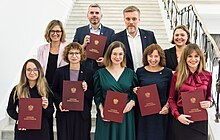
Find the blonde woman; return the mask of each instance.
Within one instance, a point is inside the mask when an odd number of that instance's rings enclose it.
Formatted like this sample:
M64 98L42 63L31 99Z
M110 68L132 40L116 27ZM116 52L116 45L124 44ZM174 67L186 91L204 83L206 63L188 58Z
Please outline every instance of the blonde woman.
M52 94L50 89L49 88L45 76L44 78L43 70L40 64L37 60L33 59L28 59L23 66L21 74L20 81L13 89L10 95L8 103L7 111L9 116L15 120L16 120L14 131L14 140L22 140L26 139L28 140L32 139L33 140L37 140L41 139L48 140L50 139L49 130L48 116L52 115L54 111L54 109L52 103ZM20 98L41 98L42 100L42 126L40 130L26 130L25 128L21 129L18 129L18 113L17 108L19 108L18 103Z
M211 105L211 93L212 77L211 73L205 70L205 63L204 56L197 44L188 44L184 50L181 56L180 61L178 65L177 70L174 74L171 83L169 99L169 103L172 115L174 116L173 123L172 135L173 135L175 140L207 140L208 138L208 121L204 121L194 122L191 120L189 115L185 115L183 112L183 108L182 101L181 92L194 91L200 89L204 91L205 100L201 102L200 103L201 108L206 109L210 107Z

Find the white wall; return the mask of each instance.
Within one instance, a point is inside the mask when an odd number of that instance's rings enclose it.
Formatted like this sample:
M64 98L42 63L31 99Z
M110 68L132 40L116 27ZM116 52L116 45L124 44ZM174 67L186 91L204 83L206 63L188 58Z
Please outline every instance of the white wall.
M56 19L61 20L64 24L71 6L72 6L73 0L0 0L0 28L0 48L1 52L0 59L0 64L1 68L0 73L0 121L5 114L5 108L7 105L8 97L13 86L18 83L21 70L23 63L29 58L33 57L33 53L39 45L45 43L44 37L44 31L47 25L51 20Z
M186 2L187 3L183 4L185 2L182 2L179 0L178 2L178 6L180 10L186 6L187 6L192 3L195 5L197 11L205 26L210 34L220 34L220 27L219 29L220 21L220 1L216 2L212 0L212 2L208 3L207 1L202 3L196 2Z

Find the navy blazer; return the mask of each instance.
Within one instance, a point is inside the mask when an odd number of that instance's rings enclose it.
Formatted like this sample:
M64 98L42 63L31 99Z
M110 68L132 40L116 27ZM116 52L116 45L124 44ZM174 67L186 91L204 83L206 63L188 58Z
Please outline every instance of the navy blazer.
M85 25L87 26L83 26L76 29L76 31L73 42L77 42L81 44L83 44L85 36L90 34L90 30L89 25ZM109 46L111 39L111 38L115 33L116 32L112 29L102 25L101 23L101 28L100 35L106 36L107 38L104 51L103 54L104 55L106 51L108 46ZM94 60L87 58L86 62L89 68L93 71L95 71L100 68L95 60Z
M87 26L83 26L76 29L76 32L74 37L73 42L77 42L81 44L83 44L83 43L85 36L90 34L90 30L89 25L85 25ZM106 36L107 38L106 44L105 47L105 51L110 43L111 39L110 39L115 33L116 32L112 29L102 25L101 23L101 28L100 35Z
M90 113L92 105L93 93L93 73L90 69L86 68L86 66L83 61L80 65L80 68L78 81L82 81L85 80L88 86L87 90L84 95L85 96L84 103L84 111L82 111L82 117L85 119L90 119L91 117L91 113ZM55 100L54 100L57 111L56 114L57 116L57 113L62 113L59 108L59 103L62 102L63 81L64 80L70 80L70 66L68 63L68 65L58 68L57 69L55 73L53 81L52 90L53 91Z
M126 49L126 65L127 67L132 69L134 70L133 60L132 57L130 48L127 35L126 29L116 34L111 38L111 42L115 41L119 41L123 43L125 45ZM154 43L158 43L156 41L156 39L153 32L151 31L140 29L139 30L141 38L142 46L142 50L144 53L144 49L148 46Z
M178 64L176 52L176 47L175 46L171 48L165 50L166 63L166 67L167 67L173 70L174 72Z

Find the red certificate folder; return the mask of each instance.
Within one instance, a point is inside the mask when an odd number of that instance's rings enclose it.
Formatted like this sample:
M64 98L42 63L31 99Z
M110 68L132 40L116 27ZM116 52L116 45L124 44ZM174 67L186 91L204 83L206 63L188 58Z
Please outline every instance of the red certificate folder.
M42 113L42 99L40 98L21 98L19 99L19 103L18 124L18 128L33 129L41 129Z
M103 56L103 52L104 50L107 38L106 36L98 35L90 33L89 36L90 34L90 42L91 43L87 44L86 48L86 52L87 58L88 58L92 59L97 60L98 58Z
M142 116L151 115L151 114L155 114L159 113L160 109L161 111L161 106L159 97L157 88L156 84L154 84L150 85L141 87L137 90L137 95L140 109L141 113Z
M115 122L117 122L122 123L123 119L124 116L123 111L126 105L127 99L128 94L127 96L127 94L113 91L108 90L107 93L104 107L103 116L104 114L104 119L109 120Z
M62 102L62 107L65 109L75 111L83 111L84 107L84 92L82 86L82 81L65 81L64 79L63 83L63 87Z
M196 91L187 92L183 92L181 93L183 108L184 114L192 116L189 119L193 121L199 121L208 120L208 115L206 109L202 109L200 105L200 102L205 100L204 94L203 90L194 90Z

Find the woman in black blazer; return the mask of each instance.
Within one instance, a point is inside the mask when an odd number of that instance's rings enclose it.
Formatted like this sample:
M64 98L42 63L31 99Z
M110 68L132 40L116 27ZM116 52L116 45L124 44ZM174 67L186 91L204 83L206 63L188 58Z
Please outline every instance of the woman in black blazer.
M84 59L85 61L85 55L83 50L80 44L76 42L73 42L66 46L63 53L63 58L66 62L70 63L66 66L61 67L56 70L54 79L52 87L52 89L54 93L55 101L55 105L57 110L56 112L57 134L58 140L89 140L90 138L91 122L91 113L90 113L92 105L93 90L92 86L93 86L92 80L93 72L91 69L87 68L83 61ZM63 108L62 103L63 80L76 81L83 81L82 83L82 87L85 93L84 94L84 110L82 111L70 111Z
M175 44L175 46L171 48L165 50L166 62L166 67L167 67L173 70L174 72L178 64L179 60L180 57L186 45L190 43L190 33L185 25L180 25L176 27L173 32L173 35L171 43L174 44Z

